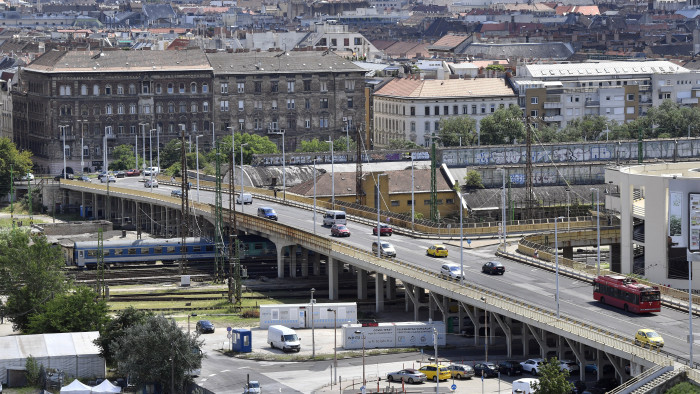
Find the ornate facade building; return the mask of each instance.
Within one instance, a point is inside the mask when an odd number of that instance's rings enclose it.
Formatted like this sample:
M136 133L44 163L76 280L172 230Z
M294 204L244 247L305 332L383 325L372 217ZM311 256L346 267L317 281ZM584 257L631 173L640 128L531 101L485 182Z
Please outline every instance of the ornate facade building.
M163 146L172 138L179 138L183 129L187 136L203 134L202 144L209 145L219 137L230 133L229 127L251 133L266 134L270 131L286 130L288 147L296 147L296 139L345 135L344 127L364 118L363 70L335 54L318 52L236 53L207 54L197 49L176 51L49 51L21 70L13 96L13 138L19 148L33 151L36 172L55 174L62 173L65 152L66 166L75 172L100 170L111 158L112 150L121 144L138 145L139 154L149 156L151 144Z

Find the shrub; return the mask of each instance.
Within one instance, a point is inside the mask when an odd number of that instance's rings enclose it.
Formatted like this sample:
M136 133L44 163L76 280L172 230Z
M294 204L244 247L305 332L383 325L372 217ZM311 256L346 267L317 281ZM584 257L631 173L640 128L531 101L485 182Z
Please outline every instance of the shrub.
M241 312L241 316L245 318L258 318L260 317L260 313L258 309L246 309Z

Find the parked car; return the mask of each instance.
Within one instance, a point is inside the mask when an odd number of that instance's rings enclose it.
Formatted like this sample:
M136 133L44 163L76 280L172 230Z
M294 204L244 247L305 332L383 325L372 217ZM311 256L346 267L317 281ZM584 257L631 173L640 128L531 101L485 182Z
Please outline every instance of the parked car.
M528 372L533 376L538 374L539 373L539 369L542 367L545 362L545 360L541 358L536 358L532 359L529 359L525 361L520 363L524 372Z
M176 189L171 191L171 196L181 198L183 195L182 190L178 189Z
M379 227L379 231L381 236L387 235L390 236L392 235L393 231L392 227L387 224L380 224ZM376 225L373 229L373 234L377 236L377 228Z
M20 180L23 181L27 181L27 180L31 181L35 179L34 175L31 173L26 173L25 175L21 176Z
M395 372L391 372L387 374L387 380L390 382L395 381L402 382L400 381L406 382L412 384L425 382L427 379L426 375L419 371L415 369L405 369Z
M343 237L348 237L351 235L350 231L347 227L346 225L338 224L334 224L331 228L331 234L332 236Z
M446 263L441 266L440 275L445 276L451 279L461 279L463 274L460 266L454 263Z
M97 178L100 180L105 176L109 175L110 173L106 171L101 171L103 172L98 173Z
M140 170L136 169L129 169L131 170L127 170L125 174L129 177L133 176L137 176L140 175Z
M77 180L87 182L91 182L91 180L88 176L84 175L82 175L78 177Z
M258 394L262 393L260 383L257 381L250 381L244 385L244 394Z
M426 378L435 382L439 380L446 380L451 377L451 373L445 365L428 364L421 367L419 371L426 375Z
M562 371L565 370L569 371L570 375L572 375L575 373L580 371L580 366L576 362L569 360L560 360L560 368Z
M196 331L200 333L213 333L215 332L215 328L213 323L212 323L208 320L199 320L196 324Z
M497 261L489 261L482 266L482 272L485 273L492 275L494 274L498 274L503 275L505 271L505 268L502 263L501 263Z
M113 175L106 175L101 178L101 183L107 183L112 182L116 183L117 181L115 176Z
M381 256L394 257L396 257L396 251L392 245L390 243L382 241L380 246L380 250ZM378 247L378 246L376 241L372 243L372 252L376 255Z
M498 363L498 367L500 372L509 375L507 376L520 375L523 373L523 368L520 362L512 360L505 360Z
M494 363L490 362L478 362L474 364L474 370L475 376L479 377L483 375L485 377L497 377L499 372L498 367Z
M471 366L462 364L453 364L446 367L450 370L452 378L461 379L470 379L475 376L474 370Z
M427 249L427 255L435 257L448 257L448 251L446 247L444 245L440 244L434 244Z
M60 174L56 176L55 175L54 180L59 181L63 179L64 179L64 175L62 174ZM72 180L74 179L74 175L70 173L69 173L65 176L65 179Z
M146 179L144 183L144 187L149 188L158 188L159 186L157 179Z
M114 175L118 178L124 178L126 176L126 172L124 171L119 171Z
M636 332L635 338L635 344L642 347L659 348L664 346L664 339L657 333L651 329L641 329Z

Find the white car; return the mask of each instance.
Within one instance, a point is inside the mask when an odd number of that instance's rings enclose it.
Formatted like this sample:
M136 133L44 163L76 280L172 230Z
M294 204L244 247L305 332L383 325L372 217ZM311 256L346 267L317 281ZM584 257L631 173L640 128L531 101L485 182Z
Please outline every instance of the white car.
M262 392L261 390L261 386L258 381L249 381L244 387L244 394L258 394Z
M440 275L445 276L451 279L461 279L463 274L461 269L459 265L454 263L446 263L441 266Z
M394 247L389 243L384 241L381 241L380 251L381 255L381 256L392 257L396 257L396 251ZM372 251L374 255L376 255L378 246L376 240L372 245Z
M520 363L523 368L523 372L528 372L533 375L537 375L539 373L539 369L542 367L545 362L545 360L541 358L536 358L534 359L529 359L525 361Z
M117 181L116 177L113 175L106 175L101 178L101 183L107 183L112 182L116 183Z
M159 187L158 182L156 179L147 179L144 183L144 187L149 188L157 188Z
M580 368L578 364L576 362L569 360L560 360L560 368L562 371L565 370L569 371L570 375L574 373L579 372Z
M27 173L21 177L20 180L25 181L29 180L30 181L34 180L35 178L33 174L31 173Z

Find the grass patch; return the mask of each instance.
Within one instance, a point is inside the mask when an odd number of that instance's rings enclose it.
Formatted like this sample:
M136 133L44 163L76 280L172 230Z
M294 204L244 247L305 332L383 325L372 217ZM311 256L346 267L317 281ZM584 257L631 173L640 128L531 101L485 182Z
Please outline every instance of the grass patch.
M306 361L322 361L334 359L334 353L324 354L318 354L314 357L298 354L278 354L256 353L235 353L230 351L222 352L222 353L229 356L248 360L269 361L289 361L293 362ZM373 349L365 351L365 356L383 355L416 352L420 350L417 348L393 348L389 349ZM337 354L339 359L348 358L355 358L362 357L362 351L352 350L354 351L342 351Z

